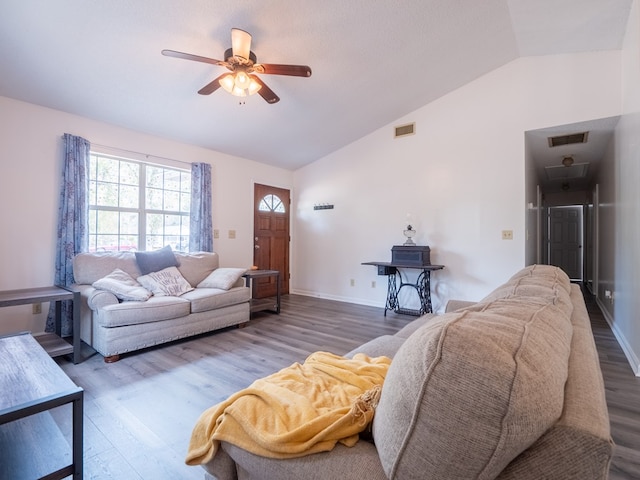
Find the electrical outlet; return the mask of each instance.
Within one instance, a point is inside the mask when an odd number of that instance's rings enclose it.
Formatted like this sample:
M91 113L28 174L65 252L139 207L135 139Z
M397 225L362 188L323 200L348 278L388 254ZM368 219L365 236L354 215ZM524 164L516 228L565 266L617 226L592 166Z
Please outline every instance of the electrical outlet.
M42 311L42 304L40 303L34 303L36 304L32 304L32 312L35 316L35 314L40 314Z
M376 281L372 281L371 284L371 288L376 288Z
M502 233L502 239L505 240L513 240L513 231L511 230L503 230Z
M350 279L350 286L353 287L355 286L355 279Z
M236 230L229 230L228 233L228 238L231 239L235 239L236 237Z
M614 300L614 292L613 292L609 290L605 290L604 295L605 293L605 299L608 299L611 304L613 304Z
M219 239L220 235L220 231L218 229L214 229L213 231L213 235L214 239Z

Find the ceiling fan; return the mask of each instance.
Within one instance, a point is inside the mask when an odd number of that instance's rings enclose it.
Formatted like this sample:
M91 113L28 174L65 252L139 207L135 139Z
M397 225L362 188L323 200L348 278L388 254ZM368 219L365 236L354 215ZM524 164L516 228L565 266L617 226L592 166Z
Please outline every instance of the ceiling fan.
M269 104L277 103L280 99L255 73L307 77L311 77L311 67L303 65L263 64L257 63L257 57L250 49L252 36L244 30L233 28L231 32L232 47L226 50L223 61L191 54L165 49L161 53L166 56L201 62L226 67L231 73L224 73L200 89L198 93L202 95L209 95L221 87L233 95L243 97L257 93L261 95Z

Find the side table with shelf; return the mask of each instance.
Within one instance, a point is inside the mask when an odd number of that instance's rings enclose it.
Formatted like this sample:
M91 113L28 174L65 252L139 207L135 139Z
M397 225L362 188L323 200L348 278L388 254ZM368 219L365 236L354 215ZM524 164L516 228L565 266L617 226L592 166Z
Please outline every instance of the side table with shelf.
M48 286L23 289L0 291L0 307L12 306L48 302L55 302L55 333L46 333L35 337L52 357L71 354L73 358L73 363L77 365L81 360L80 319L80 293L60 286ZM61 338L61 302L65 300L72 300L74 305L73 328L73 335L71 345Z
M245 284L248 288L252 288L252 281L257 278L264 277L275 277L276 283L276 296L262 299L251 299L251 312L268 311L278 314L280 313L281 295L280 272L277 270L248 270L243 276L245 279Z

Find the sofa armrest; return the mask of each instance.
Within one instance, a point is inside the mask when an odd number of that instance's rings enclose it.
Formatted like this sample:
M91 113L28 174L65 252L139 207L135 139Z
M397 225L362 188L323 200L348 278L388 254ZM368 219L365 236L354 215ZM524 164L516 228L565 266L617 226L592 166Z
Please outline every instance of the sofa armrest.
M448 301L445 309L445 313L447 313L455 311L459 309L465 308L473 305L478 302L476 302L453 299Z
M113 294L104 290L100 290L93 287L85 288L81 293L81 295L85 296L87 300L87 304L91 310L96 311L109 305L115 305L119 303L118 298Z

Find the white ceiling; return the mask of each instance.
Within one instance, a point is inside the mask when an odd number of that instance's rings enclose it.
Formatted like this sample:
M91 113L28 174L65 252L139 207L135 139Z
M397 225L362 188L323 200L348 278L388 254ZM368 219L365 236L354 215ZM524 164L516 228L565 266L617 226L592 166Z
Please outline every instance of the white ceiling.
M100 1L72 0L1 0L0 5L0 96L9 97L292 170L322 157L502 65L520 56L620 49L632 0L326 0L319 2L296 0L265 1L261 0L118 0ZM310 78L264 75L260 76L282 99L270 106L258 94L247 99L244 105L221 89L206 97L195 92L224 71L222 67L161 56L161 49L171 49L219 59L230 45L230 30L235 26L253 34L252 49L262 63L308 64L314 72Z

